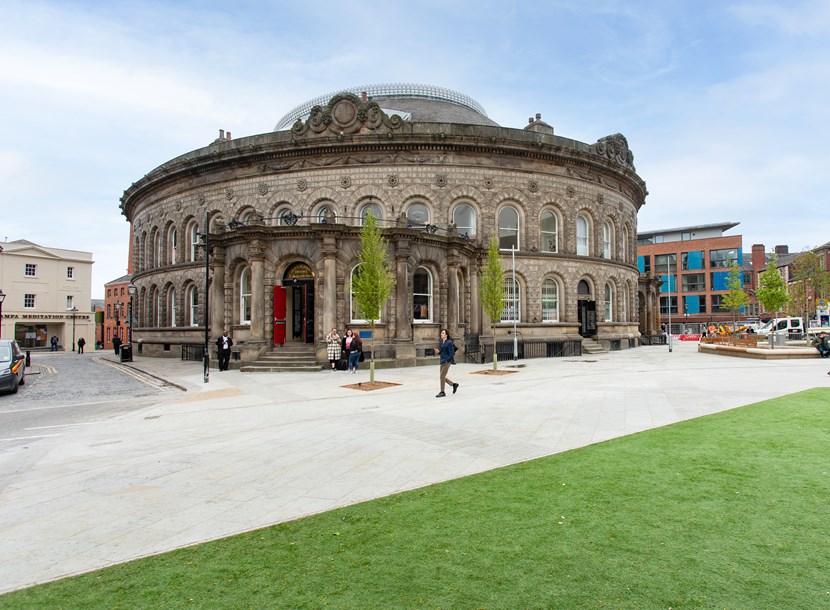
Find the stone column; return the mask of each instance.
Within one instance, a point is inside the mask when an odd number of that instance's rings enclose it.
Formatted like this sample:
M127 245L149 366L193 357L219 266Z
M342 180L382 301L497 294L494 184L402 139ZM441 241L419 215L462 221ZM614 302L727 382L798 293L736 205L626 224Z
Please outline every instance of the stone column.
M479 290L479 269L477 264L472 261L469 269L470 297L470 307L469 332L473 334L481 334L482 329L480 295Z
M337 311L338 307L337 282L337 242L336 237L332 235L323 237L323 246L321 251L324 256L323 266L324 276L324 285L323 289L325 297L322 301L323 309L323 325L322 329L318 329L318 335L324 338L332 328L337 327Z
M214 248L211 254L211 258L212 278L210 284L210 304L209 302L210 314L209 318L210 328L209 333L214 338L220 336L222 332L228 326L225 319L225 253L223 248Z
M266 317L264 307L265 300L264 287L264 249L258 240L254 240L250 243L248 248L252 271L251 276L252 280L251 291L251 342L264 341L264 325Z
M395 264L396 284L395 331L394 338L396 358L396 366L412 366L416 364L417 358L412 331L412 302L410 290L410 267L408 260L410 251L409 240L401 238L397 241L395 249L396 255Z

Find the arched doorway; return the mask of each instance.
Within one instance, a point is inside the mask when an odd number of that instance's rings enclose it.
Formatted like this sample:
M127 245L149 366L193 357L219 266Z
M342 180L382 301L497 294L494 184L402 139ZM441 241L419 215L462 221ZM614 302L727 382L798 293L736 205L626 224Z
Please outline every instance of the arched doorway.
M282 344L288 341L302 343L314 343L314 273L310 266L303 262L292 263L286 270L280 286L274 286L274 324L273 341L275 345Z
M588 282L584 279L579 281L577 289L578 309L578 320L580 327L580 335L583 337L592 337L596 335L597 331L596 308L596 303L593 298L591 288Z

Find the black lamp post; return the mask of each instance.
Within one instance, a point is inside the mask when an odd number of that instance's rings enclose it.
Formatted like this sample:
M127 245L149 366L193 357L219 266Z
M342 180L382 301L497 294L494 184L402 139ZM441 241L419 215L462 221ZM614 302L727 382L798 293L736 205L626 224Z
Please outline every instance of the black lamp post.
M201 245L204 249L205 257L204 298L204 312L203 316L204 322L204 332L203 363L204 367L203 374L204 383L209 383L209 253L209 216L206 212L205 218L204 233L196 233L205 240Z
M134 317L134 302L133 300L138 288L131 282L128 287L128 291L130 299L129 305L128 318L129 325L128 338L128 342L132 344L132 329Z
M72 350L74 353L76 344L75 343L76 321L76 316L78 309L73 306L71 310L72 314Z
M6 292L5 294L0 288L0 338L2 338L2 305L4 300L6 296Z

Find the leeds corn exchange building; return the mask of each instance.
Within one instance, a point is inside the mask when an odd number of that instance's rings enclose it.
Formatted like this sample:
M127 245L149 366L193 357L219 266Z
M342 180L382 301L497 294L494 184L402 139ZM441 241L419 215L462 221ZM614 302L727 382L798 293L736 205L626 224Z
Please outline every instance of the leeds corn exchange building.
M524 342L547 341L549 355L559 355L555 345L593 341L613 350L636 346L640 335L656 332L656 286L639 279L637 264L637 213L648 191L636 172L626 138L617 133L588 144L561 137L537 114L523 129L498 126L474 99L447 89L422 85L393 84L361 87L311 100L288 113L270 133L238 138L223 133L209 145L166 162L131 185L122 196L121 209L132 226L131 263L136 290L134 338L143 354L179 356L186 347L203 343L207 316L211 341L228 328L244 364L286 344L304 345L321 362L326 361L324 338L332 327L368 331L351 298L350 284L357 267L362 219L370 210L379 218L388 242L396 284L375 328L376 358L410 367L428 356L443 326L455 337L479 337L485 345L493 335L479 301L479 274L489 241L494 235L505 257L505 310L495 333L507 343L515 325Z

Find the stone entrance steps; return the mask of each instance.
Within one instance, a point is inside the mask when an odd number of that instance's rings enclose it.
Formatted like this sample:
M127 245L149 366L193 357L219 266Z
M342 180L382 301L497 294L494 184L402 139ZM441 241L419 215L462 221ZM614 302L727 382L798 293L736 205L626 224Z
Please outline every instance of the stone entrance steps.
M610 351L595 339L596 338L590 337L592 338L583 338L582 343L582 351L583 355L591 355L608 353Z
M281 347L275 347L261 355L255 362L240 367L241 372L320 372L323 367L317 362L315 350L313 344L299 344L287 343Z

